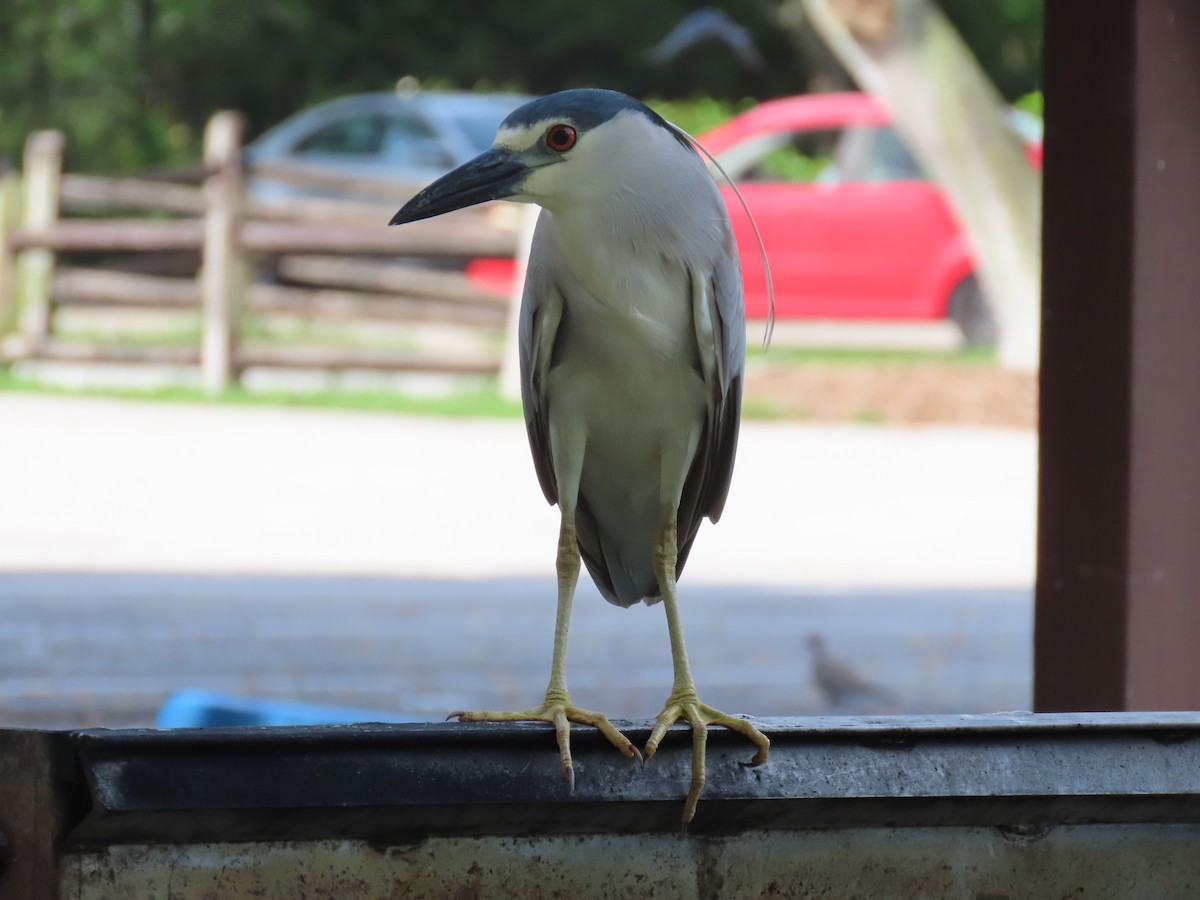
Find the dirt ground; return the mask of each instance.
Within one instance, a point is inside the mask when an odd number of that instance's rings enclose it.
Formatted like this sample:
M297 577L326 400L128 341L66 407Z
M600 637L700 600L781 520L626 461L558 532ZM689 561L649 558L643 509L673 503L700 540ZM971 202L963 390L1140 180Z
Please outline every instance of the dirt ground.
M1035 429L1037 422L1037 380L1035 374L1004 371L994 366L929 363L904 364L848 365L754 366L748 370L745 386L745 406L751 415L783 417L815 422L865 422L897 425L954 424Z

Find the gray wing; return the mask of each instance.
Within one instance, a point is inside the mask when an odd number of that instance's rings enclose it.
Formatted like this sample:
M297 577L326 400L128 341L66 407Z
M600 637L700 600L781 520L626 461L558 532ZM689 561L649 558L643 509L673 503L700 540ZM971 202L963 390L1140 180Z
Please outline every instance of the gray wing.
M677 521L678 549L677 574L681 572L703 517L717 523L724 508L732 475L738 438L745 359L745 320L740 265L730 237L725 253L716 258L709 271L690 271L693 309L702 370L709 391L706 428L682 494Z
M563 309L562 293L553 276L554 255L558 252L542 228L548 227L548 214L542 212L537 224L527 269L518 325L518 344L522 402L526 427L537 476L548 503L557 504L557 488L549 440L545 383Z

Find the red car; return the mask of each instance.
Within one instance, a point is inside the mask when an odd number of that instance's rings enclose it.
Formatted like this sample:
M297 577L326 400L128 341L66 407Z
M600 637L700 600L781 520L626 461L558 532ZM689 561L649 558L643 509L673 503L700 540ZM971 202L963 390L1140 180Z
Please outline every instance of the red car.
M927 179L892 127L885 108L871 96L854 92L806 95L766 102L699 137L738 186L761 232L771 270L779 319L950 320L957 324L969 344L992 344L996 336L993 318L974 275L975 264L969 244L941 190ZM723 186L741 256L748 318L766 318L766 281L759 246L749 219L729 186ZM511 261L475 260L467 270L474 280L500 290L512 280ZM1041 142L1030 134L1025 146L1032 165L1040 166Z
M779 318L932 320L950 317L970 343L993 343L995 326L975 278L973 253L942 192L922 175L921 169L890 125L886 109L868 94L843 93L808 95L763 103L700 138L738 185L762 235L771 269ZM766 317L766 285L754 230L729 186L724 191L741 253L748 317ZM1040 144L1026 144L1032 165L1040 164Z

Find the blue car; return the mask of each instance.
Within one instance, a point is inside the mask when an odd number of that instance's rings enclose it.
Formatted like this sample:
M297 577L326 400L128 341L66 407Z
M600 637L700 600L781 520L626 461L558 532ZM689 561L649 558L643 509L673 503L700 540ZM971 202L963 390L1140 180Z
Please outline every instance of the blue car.
M419 187L433 180L490 147L500 123L513 110L533 98L524 95L398 90L345 96L307 109L276 125L247 146L245 154L246 163L289 163L334 174ZM259 197L280 197L315 193L283 182L254 179L251 191ZM328 195L338 193L332 190L319 192Z

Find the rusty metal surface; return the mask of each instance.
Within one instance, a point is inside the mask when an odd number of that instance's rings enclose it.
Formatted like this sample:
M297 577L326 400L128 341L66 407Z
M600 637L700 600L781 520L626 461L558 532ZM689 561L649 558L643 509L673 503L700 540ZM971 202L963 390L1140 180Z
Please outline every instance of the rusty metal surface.
M430 900L488 897L569 898L653 897L657 900L770 897L836 900L867 897L894 900L1025 900L1032 897L1083 897L1100 900L1154 897L1158 900L1192 900L1200 890L1200 827L1193 825L1060 826L1033 832L971 827L903 829L865 828L834 831L754 831L731 837L596 835L516 837L437 838L405 844L377 845L351 841L173 846L132 845L68 857L61 880L61 896L73 900L252 898L263 900L336 898Z
M89 812L68 832L68 844L356 838L380 841L398 836L676 832L690 769L690 744L685 730L675 729L651 764L642 767L618 755L593 731L578 728L573 736L577 781L573 797L562 778L549 730L535 725L450 723L78 733L75 738L90 797ZM867 825L1040 825L1087 822L1200 822L1200 713L1152 715L1050 716L1008 715L761 720L773 743L769 764L754 770L738 765L750 753L743 741L719 728L710 732L708 782L691 834L725 834L764 828L849 827ZM635 743L646 740L649 723L621 723Z

